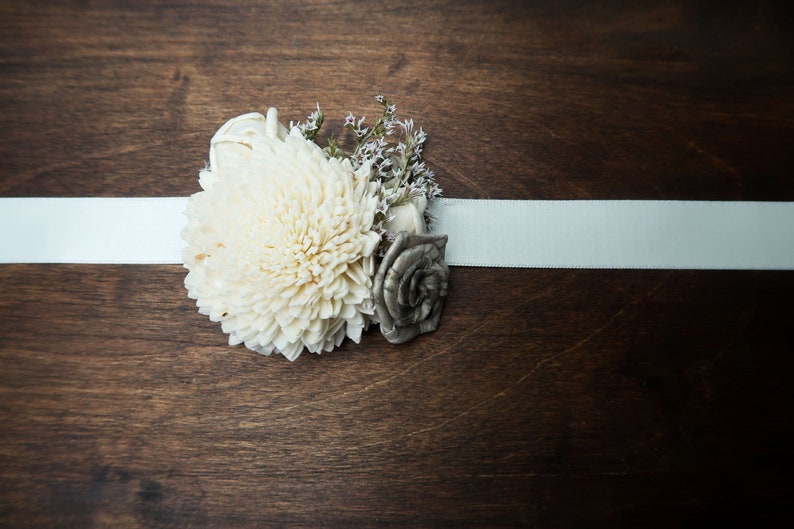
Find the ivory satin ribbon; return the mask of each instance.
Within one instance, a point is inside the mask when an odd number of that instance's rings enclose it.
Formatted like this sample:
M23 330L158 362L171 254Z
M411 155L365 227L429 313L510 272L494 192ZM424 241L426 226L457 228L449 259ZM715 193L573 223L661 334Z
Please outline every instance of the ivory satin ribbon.
M794 202L563 200L536 201L445 199L434 200L431 211L436 218L432 231L450 236L445 258L450 265L490 267L697 269L794 269ZM181 264L180 251L185 245L178 234L187 221L183 214L187 199L182 197L146 198L0 198L0 263L48 263Z

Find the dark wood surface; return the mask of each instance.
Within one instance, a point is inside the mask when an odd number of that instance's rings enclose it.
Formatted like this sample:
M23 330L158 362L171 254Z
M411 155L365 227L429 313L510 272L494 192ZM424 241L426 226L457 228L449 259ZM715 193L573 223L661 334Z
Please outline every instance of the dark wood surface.
M219 327L198 314L182 285L185 271L174 266L2 265L0 274L0 527L680 527L735 520L766 527L777 514L792 521L792 379L794 272L456 269L440 330L403 346L391 346L372 328L363 341L322 356L305 354L294 363L227 346ZM84 1L1 2L0 12L0 196L183 196L194 192L214 129L233 115L278 105L285 121L301 119L320 101L335 132L348 111L375 115L374 95L382 90L430 134L426 155L448 197L464 198L794 200L791 151L794 118L792 10L781 1L523 2L368 2Z

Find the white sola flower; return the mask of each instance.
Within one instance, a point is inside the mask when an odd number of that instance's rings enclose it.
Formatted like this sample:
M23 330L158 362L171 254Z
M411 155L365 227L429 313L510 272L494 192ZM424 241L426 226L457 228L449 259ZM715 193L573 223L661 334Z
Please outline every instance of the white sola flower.
M347 336L358 343L374 309L371 291L374 272L375 250L381 238L371 229L377 204L368 164L354 171L349 161L330 158L313 142L304 138L297 126L289 132L279 123L276 109L269 109L267 118L256 112L235 118L223 125L211 140L210 165L199 174L202 190L189 198L186 214L189 220L181 235L188 244L182 254L188 273L185 282L190 297L197 300L199 312L220 323L232 346L241 343L262 354L281 353L292 361L305 349L315 353L332 350Z

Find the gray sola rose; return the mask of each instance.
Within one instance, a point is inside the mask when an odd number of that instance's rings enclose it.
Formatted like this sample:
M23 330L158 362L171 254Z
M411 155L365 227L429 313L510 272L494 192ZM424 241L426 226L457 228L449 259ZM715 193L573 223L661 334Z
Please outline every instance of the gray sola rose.
M396 344L403 343L421 334L433 331L437 328L448 289L449 269L444 260L447 235L415 235L404 231L399 232L380 263L374 280L373 293L375 304L375 319L380 325L381 332L389 342Z

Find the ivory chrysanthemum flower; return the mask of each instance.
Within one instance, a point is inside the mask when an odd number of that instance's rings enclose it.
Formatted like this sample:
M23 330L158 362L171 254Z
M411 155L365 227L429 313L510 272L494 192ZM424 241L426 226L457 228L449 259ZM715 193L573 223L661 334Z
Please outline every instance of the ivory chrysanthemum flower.
M278 352L293 361L304 349L316 353L333 350L346 336L358 342L374 309L371 291L376 250L381 237L372 230L377 203L368 163L354 171L350 161L330 158L314 142L307 140L296 126L289 132L279 124L276 109L270 109L266 118L256 112L232 119L219 129L211 142L210 165L200 173L199 181L203 190L189 198L187 212L189 221L181 235L188 244L182 256L189 273L184 281L191 298L196 299L199 312L220 323L231 345L242 343L263 355Z

